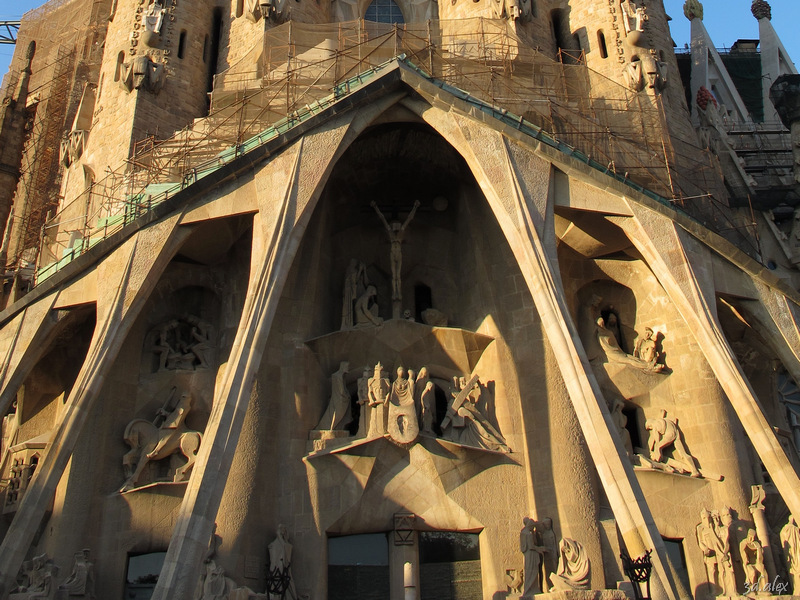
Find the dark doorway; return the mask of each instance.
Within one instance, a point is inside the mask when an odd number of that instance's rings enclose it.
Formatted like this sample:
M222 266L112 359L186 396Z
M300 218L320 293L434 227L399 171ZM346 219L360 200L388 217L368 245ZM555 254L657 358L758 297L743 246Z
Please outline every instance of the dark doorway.
M479 535L475 533L468 533L444 531L420 532L419 541L420 573L420 600L483 600L481 573Z
M389 575L388 539L386 533L374 533L328 538L328 600L384 600L390 596Z

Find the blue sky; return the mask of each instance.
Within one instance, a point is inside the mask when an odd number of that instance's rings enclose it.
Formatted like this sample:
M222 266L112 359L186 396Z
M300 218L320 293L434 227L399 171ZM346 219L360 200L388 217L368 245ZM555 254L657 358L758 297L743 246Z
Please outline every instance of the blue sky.
M717 47L729 47L738 39L758 39L758 24L750 12L751 0L701 0L704 6L704 23ZM788 52L797 65L800 60L800 36L797 32L800 21L800 0L770 0L773 16L772 22ZM690 41L690 28L688 20L683 15L683 0L663 0L667 11L673 19L671 26L673 39L680 48ZM25 12L42 4L41 0L0 0L0 20L8 20L19 19ZM14 47L10 45L0 45L0 76L7 71Z

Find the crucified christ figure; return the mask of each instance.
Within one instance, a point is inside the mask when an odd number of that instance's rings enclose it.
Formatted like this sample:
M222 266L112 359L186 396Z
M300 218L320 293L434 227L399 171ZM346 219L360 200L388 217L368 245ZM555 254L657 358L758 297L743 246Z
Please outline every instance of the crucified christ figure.
M375 200L370 203L378 215L386 229L388 234L391 246L390 253L390 259L392 275L392 300L399 302L401 299L401 276L402 250L401 246L403 241L405 230L413 218L417 209L420 205L420 201L416 200L413 207L405 221L402 224L398 221L394 221L390 224L386 219L377 206Z

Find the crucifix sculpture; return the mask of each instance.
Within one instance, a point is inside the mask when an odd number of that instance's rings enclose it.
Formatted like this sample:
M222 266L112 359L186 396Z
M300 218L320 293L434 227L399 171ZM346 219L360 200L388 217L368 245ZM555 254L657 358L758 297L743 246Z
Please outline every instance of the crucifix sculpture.
M402 255L402 244L405 232L407 227L415 215L417 209L420 205L420 201L416 200L408 216L404 222L394 221L390 224L378 207L374 200L370 203L381 220L388 234L390 243L390 261L392 276L392 292L393 318L400 318L401 306L401 277Z

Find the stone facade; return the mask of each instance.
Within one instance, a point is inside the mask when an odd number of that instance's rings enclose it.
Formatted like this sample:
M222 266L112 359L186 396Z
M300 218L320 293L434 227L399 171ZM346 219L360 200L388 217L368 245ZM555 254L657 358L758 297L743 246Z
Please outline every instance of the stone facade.
M661 1L454 0L446 3L290 2L116 0L93 31L101 58L72 75L68 87L82 90L61 124L67 134L57 182L61 211L45 222L32 289L15 291L0 315L1 473L0 598L134 598L179 599L496 598L615 599L635 597L624 557L648 561L653 599L800 593L800 453L800 296L792 270L773 270L739 241L751 233L717 228L720 218L736 222L721 160L698 143L680 82ZM608 152L640 169L623 173L561 140L580 140L579 123L624 126L624 98L642 135ZM684 205L692 216L675 209L683 192L709 184L721 209ZM379 19L398 10L409 25L350 21L374 10ZM764 220L765 249L788 244ZM666 178L646 157L654 146L662 147ZM542 131L534 121L550 101L552 131ZM41 19L75 9L68 2L52 4ZM569 118L570 101L599 112ZM54 41L34 40L50 56Z

